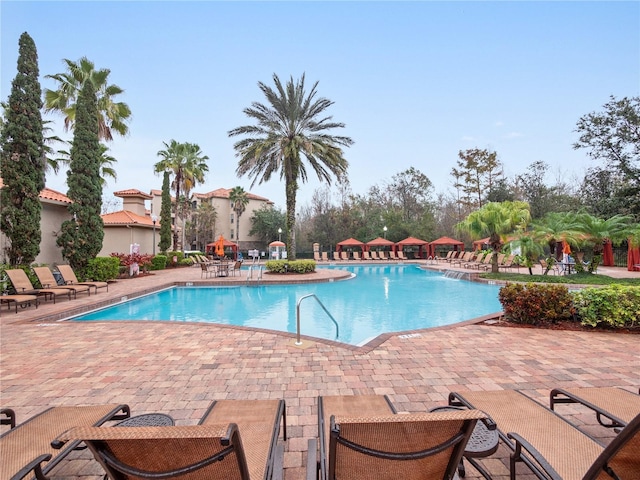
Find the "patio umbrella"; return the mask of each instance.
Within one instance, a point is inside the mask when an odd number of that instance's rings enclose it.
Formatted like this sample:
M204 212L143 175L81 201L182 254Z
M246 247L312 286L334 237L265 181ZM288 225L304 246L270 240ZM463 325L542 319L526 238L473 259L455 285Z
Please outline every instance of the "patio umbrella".
M220 257L224 256L224 238L221 234L215 246L215 253Z

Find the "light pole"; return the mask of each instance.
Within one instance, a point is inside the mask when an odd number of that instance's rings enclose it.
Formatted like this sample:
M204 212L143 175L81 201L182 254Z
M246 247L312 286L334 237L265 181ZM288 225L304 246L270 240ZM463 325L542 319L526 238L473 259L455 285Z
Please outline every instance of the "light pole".
M282 229L280 228L278 228L279 240L280 242L281 240Z
M155 215L151 215L151 219L153 224L153 254L155 257L156 251L156 245L155 241L156 235L156 223L158 219L159 218Z
M383 230L384 239L386 239L387 226L385 226L384 225Z

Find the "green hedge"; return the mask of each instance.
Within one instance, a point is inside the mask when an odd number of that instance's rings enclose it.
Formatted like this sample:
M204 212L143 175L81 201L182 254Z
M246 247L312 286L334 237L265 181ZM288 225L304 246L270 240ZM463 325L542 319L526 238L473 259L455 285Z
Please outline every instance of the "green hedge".
M265 263L266 270L272 273L296 273L301 274L314 272L316 267L316 262L312 260L296 260L292 261L286 260L270 260Z
M165 255L155 255L157 256L153 257L150 269L153 270L163 270L166 268L167 260L167 256Z
M519 284L508 284L499 290L499 300L502 304L504 313L507 319L515 323L538 325L548 323L556 323L562 320L568 320L573 318L572 297L567 288L562 285L549 285L529 283L525 285Z
M604 288L587 288L574 293L574 304L582 324L594 327L601 326L620 328L640 327L640 287L612 285Z
M107 281L117 279L119 274L120 261L118 257L97 257L89 261L85 272L75 272L80 281L90 280L97 281Z

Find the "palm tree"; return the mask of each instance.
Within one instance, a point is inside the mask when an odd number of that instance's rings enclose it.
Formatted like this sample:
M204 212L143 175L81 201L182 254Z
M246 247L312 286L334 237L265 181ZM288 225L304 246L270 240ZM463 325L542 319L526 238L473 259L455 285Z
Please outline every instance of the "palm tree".
M620 215L616 215L606 220L596 217L586 213L577 214L578 230L584 234L584 242L593 246L593 258L589 267L589 271L594 271L601 261L604 248L604 243L608 241L615 245L619 245L624 240L632 235L637 225L632 223L634 219L630 216Z
M296 197L301 183L307 182L307 167L304 158L320 180L331 184L332 173L340 181L347 171L348 163L340 147L353 145L350 137L331 135L328 131L335 128L343 128L345 124L333 122L331 116L321 116L334 102L324 98L316 98L318 82L314 83L309 93L305 93L304 74L296 83L292 78L283 86L278 76L274 74L275 90L259 81L258 86L267 99L267 105L256 102L244 110L245 115L256 121L258 125L249 125L236 128L228 132L229 136L246 136L234 144L236 155L240 158L236 172L239 176L247 174L253 178L252 185L269 181L274 173L278 173L285 183L286 205L286 227L290 258L295 259L296 252L295 231Z
M492 260L492 273L498 273L497 255L504 242L504 236L514 232L518 229L524 230L530 219L529 205L526 202L516 201L514 202L491 202L486 204L478 210L472 213L464 220L455 226L457 230L469 233L473 239L478 239L486 236L490 237L489 243L494 253Z
M163 158L154 165L154 171L158 174L167 171L173 174L174 178L171 186L175 191L174 216L178 219L178 205L181 198L181 190L184 196L188 199L190 191L196 184L204 181L204 176L208 169L206 162L210 157L203 155L198 144L186 143L180 143L172 139L170 144L163 142L165 149L158 151L157 155ZM174 250L177 250L178 244L178 231L174 228L173 241Z
M232 188L229 194L229 198L232 204L232 208L236 215L236 235L238 246L238 250L240 250L240 218L246 209L246 207L249 202L248 194L242 187L238 186Z
M532 222L531 228L533 237L538 241L547 243L550 249L551 253L554 253L557 242L565 241L572 245L577 245L580 240L579 224L576 213L566 212L549 212L542 219Z
M109 68L96 70L93 62L89 61L86 57L82 57L77 63L64 58L68 72L44 76L58 82L58 90L45 89L45 112L58 111L64 115L65 130L73 129L75 122L76 104L78 95L85 81L91 80L96 91L98 109L99 139L109 141L113 140L112 131L124 136L129 132L126 123L131 115L131 111L127 103L114 101L114 97L125 92L122 88L114 84L108 85Z

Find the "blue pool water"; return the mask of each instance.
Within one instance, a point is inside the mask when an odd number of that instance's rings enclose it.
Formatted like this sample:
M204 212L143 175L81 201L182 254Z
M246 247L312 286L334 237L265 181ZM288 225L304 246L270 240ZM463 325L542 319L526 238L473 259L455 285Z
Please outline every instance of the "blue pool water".
M256 286L203 287L178 287L165 290L72 319L77 321L108 320L159 320L181 322L204 322L245 326L296 333L296 307L299 297L314 293L339 324L339 338L335 338L336 326L313 298L303 300L300 308L301 334L356 345L363 344L382 333L403 331L451 324L502 310L498 297L498 286L447 278L440 273L422 270L417 265L377 265L373 266L347 266L333 267L347 270L355 274L353 279L326 283Z

